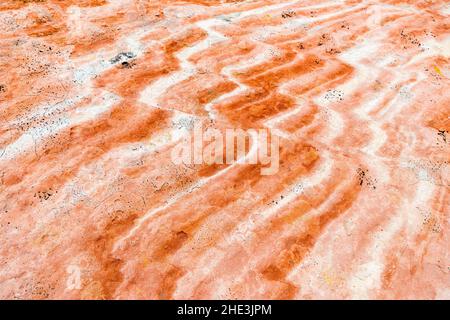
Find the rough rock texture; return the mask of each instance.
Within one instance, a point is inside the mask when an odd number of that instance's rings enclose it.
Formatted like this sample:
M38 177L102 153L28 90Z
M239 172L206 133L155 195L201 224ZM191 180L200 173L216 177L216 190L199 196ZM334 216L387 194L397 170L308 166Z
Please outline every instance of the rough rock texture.
M447 1L410 0L400 1L168 0L1 0L0 11L0 299L232 299L236 298L327 299L450 299L449 215L450 105L450 6ZM178 141L191 133L193 120L215 128L267 128L280 137L280 169L276 175L262 176L259 165L175 165L169 155Z

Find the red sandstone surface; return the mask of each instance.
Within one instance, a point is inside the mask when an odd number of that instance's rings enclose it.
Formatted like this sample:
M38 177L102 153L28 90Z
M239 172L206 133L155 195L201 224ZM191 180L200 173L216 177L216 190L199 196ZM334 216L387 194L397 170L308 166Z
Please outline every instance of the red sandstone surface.
M410 0L406 1L163 0L2 0L0 10L0 299L450 299L449 171L450 149L450 6L447 1ZM281 140L279 170L275 175L260 175L261 165L243 164L206 165L176 165L170 157L174 146L191 133L195 120L210 128L267 129Z

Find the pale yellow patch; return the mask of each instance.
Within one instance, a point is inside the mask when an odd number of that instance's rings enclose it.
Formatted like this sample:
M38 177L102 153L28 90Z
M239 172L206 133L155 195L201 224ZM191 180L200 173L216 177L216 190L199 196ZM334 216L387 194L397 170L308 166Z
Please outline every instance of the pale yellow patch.
M434 66L435 71L440 75L443 76L443 75L440 69L436 66Z
M147 257L143 257L141 260L141 264L142 264L144 268L148 266L150 262L150 261Z
M331 270L325 270L327 271L323 271L321 275L324 282L330 287L334 287L338 286L342 279Z

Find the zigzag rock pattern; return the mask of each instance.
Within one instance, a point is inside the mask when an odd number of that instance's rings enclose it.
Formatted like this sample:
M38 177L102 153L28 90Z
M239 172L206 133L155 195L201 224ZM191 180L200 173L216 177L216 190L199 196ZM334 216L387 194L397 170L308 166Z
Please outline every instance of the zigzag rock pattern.
M323 0L179 0L1 0L0 13L0 299L450 299L449 213L450 105L450 8L448 1L408 0ZM279 171L273 175L260 175L261 164L174 164L170 155L177 143L192 135L195 121L209 128L266 129L280 139Z

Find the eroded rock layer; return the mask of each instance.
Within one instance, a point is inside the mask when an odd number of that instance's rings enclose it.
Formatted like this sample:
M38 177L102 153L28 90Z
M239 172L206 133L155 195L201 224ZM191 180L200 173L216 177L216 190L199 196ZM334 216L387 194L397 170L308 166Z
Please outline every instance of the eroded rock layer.
M182 0L64 0L2 0L0 10L0 298L7 299L357 299L450 299L449 213L450 107L450 7L447 1L386 1ZM280 138L280 165L276 175L260 175L261 165L243 164L205 165L176 165L170 155L175 145L192 133L194 121L212 128L266 129Z

